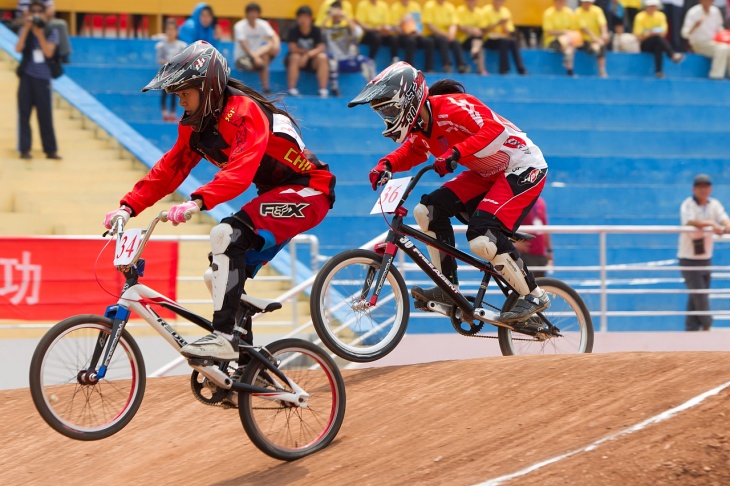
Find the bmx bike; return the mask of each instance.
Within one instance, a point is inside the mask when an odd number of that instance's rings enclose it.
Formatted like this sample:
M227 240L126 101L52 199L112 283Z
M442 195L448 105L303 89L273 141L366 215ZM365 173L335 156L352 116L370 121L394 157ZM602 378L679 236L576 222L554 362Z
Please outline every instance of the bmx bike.
M125 327L133 311L142 318L178 351L188 343L151 306L158 305L210 332L212 323L138 281L144 274L144 261L140 257L157 223L168 220L164 211L153 219L146 230L133 229L125 231L122 218L115 220L110 234L116 237L115 264L126 280L118 302L108 307L103 315L84 314L70 317L56 324L42 337L32 357L29 380L32 399L42 418L55 430L67 437L79 440L94 440L106 438L120 431L129 423L140 407L146 386L145 364L139 346ZM189 359L192 394L203 404L229 408L237 407L244 430L253 443L265 454L281 460L295 460L315 452L330 444L340 429L345 413L346 397L343 379L335 363L323 349L302 339L281 339L261 348L247 344L243 338L251 329L252 315L281 309L280 303L243 294L241 300L234 333L234 341L239 343L239 361L216 361L205 359Z
M513 308L519 295L494 268L490 262L481 260L442 242L402 222L407 213L403 205L423 175L434 168L432 164L424 167L410 180L401 178L398 186L393 179L383 190L379 201L389 200L395 204L382 212L394 214L385 241L375 245L375 251L356 249L340 252L325 263L314 280L310 300L311 315L316 332L326 347L341 358L355 362L369 362L382 358L394 350L405 334L410 315L410 303L405 281L394 262L398 249L402 250L433 282L449 296L453 304L415 301L419 310L438 313L449 317L454 328L460 335L487 338L497 338L503 355L537 354L590 353L593 346L594 334L591 316L584 302L577 292L563 281L553 278L536 278L538 285L547 292L551 300L550 308L516 324L507 324L499 321L499 313ZM409 237L445 252L483 273L476 295L466 295L451 284L448 280L416 246ZM485 299L488 286L493 281L497 285L504 300L501 306L490 304ZM513 241L527 240L535 237L524 233L516 232L510 236ZM498 334L480 334L485 324L495 326Z

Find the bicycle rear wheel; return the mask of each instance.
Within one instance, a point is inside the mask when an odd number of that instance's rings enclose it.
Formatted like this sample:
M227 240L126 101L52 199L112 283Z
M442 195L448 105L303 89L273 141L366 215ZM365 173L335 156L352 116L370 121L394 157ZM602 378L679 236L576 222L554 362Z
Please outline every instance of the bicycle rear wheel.
M313 453L329 445L338 433L344 418L346 404L345 385L340 372L333 360L320 348L312 343L299 339L284 339L265 346L278 367L288 378L307 393L306 407L293 406L290 402L277 401L265 393L253 393L239 392L239 413L244 429L253 443L263 452L270 456L281 460L292 461ZM250 361L240 381L275 391L295 392L290 386L271 372L260 361Z
M126 426L136 413L142 401L146 384L146 374L141 352L137 344L126 330L121 333L117 347L104 377L95 382L86 380L84 374L88 368L95 348L100 339L107 341L111 334L112 323L110 319L96 315L79 315L64 320L52 327L41 339L32 357L29 378L32 399L41 416L53 429L70 438L80 440L96 440L111 436Z
M537 284L548 293L552 304L547 310L542 312L543 319L536 315L531 317L529 322L538 325L548 323L560 330L556 336L549 333L539 333L535 336L514 331L502 327L498 327L498 339L503 356L514 355L545 354L564 354L587 353L592 352L594 333L591 316L584 302L577 292L567 284L559 280L550 278L537 278ZM513 291L504 303L503 310L512 309L519 296Z
M383 258L375 252L358 249L346 251L335 256L326 263L319 272L313 284L310 302L310 310L315 330L325 346L341 358L355 362L370 362L384 357L396 347L406 332L410 311L410 303L405 282L396 268L391 266L375 307L371 307L369 302Z

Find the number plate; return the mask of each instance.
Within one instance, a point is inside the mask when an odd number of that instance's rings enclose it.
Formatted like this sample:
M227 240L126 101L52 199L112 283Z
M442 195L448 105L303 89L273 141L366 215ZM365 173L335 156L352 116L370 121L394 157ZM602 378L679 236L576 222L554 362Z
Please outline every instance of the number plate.
M139 229L129 229L124 232L121 238L117 239L114 260L114 266L122 266L130 264L143 239L143 230Z
M392 179L386 184L370 214L390 213L394 212L398 204L403 196L404 192L412 178L413 177L403 177L405 178Z

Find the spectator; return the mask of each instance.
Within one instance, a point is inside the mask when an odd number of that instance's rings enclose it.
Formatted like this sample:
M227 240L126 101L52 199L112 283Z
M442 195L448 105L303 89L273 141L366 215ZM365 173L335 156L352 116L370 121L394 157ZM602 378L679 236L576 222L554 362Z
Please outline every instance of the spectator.
M630 32L633 31L633 26L635 17L641 9L642 5L642 0L617 0L622 5L624 13L623 18L623 24L625 29Z
M375 64L373 60L358 53L358 40L362 34L362 30L352 19L347 17L340 2L336 0L330 6L329 13L322 27L323 34L326 42L326 48L329 61L330 83L331 93L335 96L340 96L338 80L340 72L361 72L368 82L375 76Z
M290 29L288 36L288 43L289 51L284 61L287 71L288 95L299 97L300 93L296 86L299 78L300 71L303 70L316 73L319 90L319 96L324 98L328 97L327 85L329 76L329 68L324 39L321 31L318 27L313 25L313 12L309 6L303 5L296 10L296 26Z
M461 5L456 8L456 16L458 20L457 29L457 39L464 51L469 52L470 57L476 64L478 73L484 75L488 74L485 65L484 53L482 49L484 44L483 38L485 34L483 27L485 26L483 10L478 7L478 0L466 0L465 5Z
M486 6L483 10L485 18L487 37L485 45L488 50L498 50L499 54L499 70L500 74L506 74L509 70L509 66L508 53L511 52L517 73L525 76L526 72L520 51L517 41L514 36L515 30L510 10L504 6L505 0L493 0L493 4Z
M198 40L203 40L217 48L218 42L221 37L221 30L214 15L212 7L203 2L197 4L191 15L182 25L179 30L179 38L188 45Z
M617 24L615 27L615 31L612 38L612 50L616 52L637 53L641 52L639 40L631 33L624 32L623 24Z
M669 34L668 39L670 46L675 52L683 52L684 48L681 33L683 14L685 0L662 0L663 7L663 11L667 19L668 25L668 30Z
M682 226L694 226L699 230L688 233L681 233L679 239L678 259L680 267L708 267L712 264L713 242L713 233L704 229L711 226L714 233L720 235L730 231L730 220L723 206L718 200L711 198L712 184L710 177L706 174L699 174L694 178L693 189L693 196L685 199L681 205L680 212ZM711 273L709 269L698 269L696 270L681 270L687 287L690 291L710 289ZM709 301L709 295L705 293L689 293L687 307L687 312L706 312L710 310ZM685 322L685 327L687 331L709 330L712 324L712 315L687 315Z
M155 46L157 63L162 66L175 56L184 50L186 46L184 42L178 39L178 26L175 18L168 18L165 23L165 39L157 42ZM176 97L172 94L168 94L165 90L161 90L161 108L164 121L177 121L176 110ZM167 99L169 96L169 112L167 108Z
M694 6L687 11L682 29L682 36L688 40L691 47L694 52L712 59L711 67L709 75L710 79L724 79L727 72L730 55L730 44L721 43L714 41L715 35L723 29L723 20L719 9L712 4L714 0L700 0L699 4Z
M357 5L355 19L359 26L363 29L364 33L359 43L369 46L369 57L375 61L380 46L384 44L390 48L391 62L397 61L397 55L398 49L396 37L391 34L393 34L390 19L390 13L388 5L384 0L361 0Z
M262 8L256 3L249 3L245 9L245 18L237 22L234 26L234 56L236 68L248 71L258 71L262 87L263 94L270 94L270 64L280 51L280 38L268 22L260 18Z
M574 13L566 4L566 0L554 0L554 6L547 8L543 15L543 26L544 46L563 54L563 65L567 73L570 77L574 75L573 67L575 50L577 46L582 45L583 37L576 30L576 21Z
M403 48L406 62L415 66L415 52L417 48L423 48L425 57L425 72L430 73L434 71L434 47L433 38L423 36L422 12L420 4L414 0L398 0L393 3L391 7L390 16L398 46Z
M324 23L327 17L330 6L336 1L340 1L343 10L347 18L354 18L354 15L352 5L349 0L324 0L320 5L315 20L315 26L321 27Z
M660 79L665 77L662 67L663 63L663 54L665 53L671 58L673 62L678 63L684 59L683 55L674 51L669 44L665 37L667 33L667 20L664 14L658 10L660 4L660 0L646 0L645 4L646 8L635 17L634 26L634 34L640 42L642 52L653 53L655 60L655 76Z
M43 3L46 8L46 16L49 25L57 30L59 37L57 52L61 63L69 63L72 51L68 29L68 23L63 19L55 17L55 5L53 0L43 0ZM17 14L21 24L26 13L31 3L31 0L18 0L17 7Z
M449 73L453 72L453 65L449 58L449 50L453 54L459 73L467 73L471 70L465 61L461 46L456 39L458 21L455 7L449 2L445 0L428 0L424 6L422 19L426 29L426 35L432 37L435 47L439 51L444 72Z
M553 265L553 255L551 237L550 233L539 233L535 232L535 236L532 240L516 242L515 245L519 252L525 265L531 269L535 277L544 277L547 271L541 270L532 270L535 267L544 267ZM522 223L524 225L542 226L548 224L547 210L545 202L543 198L539 197Z
M606 65L606 55L609 38L606 18L602 9L594 5L595 0L580 0L580 5L575 12L576 22L583 36L583 50L589 53L597 56L599 72L599 76L603 78L607 78Z
M30 116L35 105L43 149L48 159L61 159L57 152L57 144L53 124L51 79L59 74L57 70L61 68L56 55L59 38L58 30L49 24L45 4L39 0L33 0L26 12L16 45L16 52L23 54L17 72L19 77L18 100L18 112L19 134L18 150L22 159L31 159L32 134L30 124Z

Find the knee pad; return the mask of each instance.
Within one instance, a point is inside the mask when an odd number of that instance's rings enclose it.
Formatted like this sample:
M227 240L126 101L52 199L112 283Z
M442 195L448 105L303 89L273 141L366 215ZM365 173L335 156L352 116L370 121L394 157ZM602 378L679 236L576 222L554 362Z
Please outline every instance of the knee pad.
M209 278L211 283L209 288L212 294L215 312L221 310L226 291L228 285L230 270L230 257L225 253L230 245L233 233L233 228L228 224L222 223L215 226L210 233L210 239L212 254L212 261L210 266L204 275L204 279Z
M432 219L432 209L430 210L425 204L420 203L413 209L413 214L415 219L422 231L426 232L429 231L430 223Z
M472 239L469 242L470 249L473 254L490 261L497 255L498 248L497 243L497 239L490 230L486 235L482 235Z

